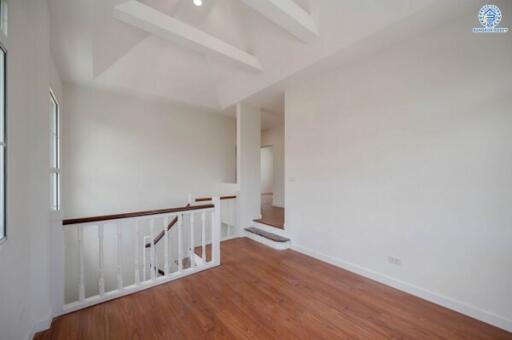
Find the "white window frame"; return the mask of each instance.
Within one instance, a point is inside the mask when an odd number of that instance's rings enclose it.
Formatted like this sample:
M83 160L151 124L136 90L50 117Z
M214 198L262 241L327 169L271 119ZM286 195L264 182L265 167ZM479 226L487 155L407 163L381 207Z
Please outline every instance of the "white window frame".
M57 212L61 210L61 175L60 130L60 105L53 91L50 88L49 93L49 97L50 103L53 103L55 109L50 114L50 159L51 163L50 172L51 198L50 205L51 210Z

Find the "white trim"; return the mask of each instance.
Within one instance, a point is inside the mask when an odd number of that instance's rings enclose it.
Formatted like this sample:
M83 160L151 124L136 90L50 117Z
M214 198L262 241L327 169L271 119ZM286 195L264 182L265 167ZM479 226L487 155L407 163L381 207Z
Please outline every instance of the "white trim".
M58 213L61 209L62 184L61 173L61 157L62 153L61 146L61 111L60 102L50 85L49 92L49 101L54 103L55 111L50 112L50 132L51 136L50 147L50 162L52 165L50 168L50 187L51 195L50 210ZM52 175L56 174L56 182L52 184ZM55 167L53 162L56 157L57 163ZM55 207L52 199L56 198ZM55 121L56 126L53 125Z
M294 243L290 248L294 250L314 258L376 281L439 305L487 323L508 331L512 333L512 321L495 314L439 294L418 286L402 281L363 267L342 260L310 249Z

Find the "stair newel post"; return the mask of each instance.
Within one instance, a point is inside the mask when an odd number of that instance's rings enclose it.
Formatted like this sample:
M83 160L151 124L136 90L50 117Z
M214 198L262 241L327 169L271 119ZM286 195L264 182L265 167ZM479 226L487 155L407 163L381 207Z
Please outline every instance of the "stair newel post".
M202 256L203 264L206 264L206 215L205 211L202 211L201 216L201 225L202 245Z
M235 235L238 236L241 234L240 225L240 193L236 191L236 196L234 200L233 207L233 212L234 226L233 224L234 234L231 236Z
M220 202L220 198L217 196L212 198L212 200L214 207L212 218L212 260L214 265L220 265L220 249L221 227L221 219Z

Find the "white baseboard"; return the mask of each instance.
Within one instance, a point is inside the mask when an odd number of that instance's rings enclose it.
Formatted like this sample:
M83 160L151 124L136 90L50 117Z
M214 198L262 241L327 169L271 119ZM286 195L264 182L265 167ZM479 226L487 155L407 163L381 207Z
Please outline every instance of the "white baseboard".
M507 319L495 314L464 303L445 296L443 296L428 290L374 271L342 260L331 256L320 253L297 244L292 243L291 249L325 262L357 274L368 278L431 302L492 325L510 332L512 332L512 320Z
M32 330L27 338L28 340L32 340L36 333L41 332L47 330L51 327L51 324L53 319L52 317L48 317L50 318L41 321L33 325Z

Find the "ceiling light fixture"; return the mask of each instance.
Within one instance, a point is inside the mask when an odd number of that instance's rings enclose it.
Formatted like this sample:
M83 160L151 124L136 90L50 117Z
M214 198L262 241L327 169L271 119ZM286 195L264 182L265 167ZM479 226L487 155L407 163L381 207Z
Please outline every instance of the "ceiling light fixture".
M202 0L193 0L194 5L198 6L202 6L203 2Z

